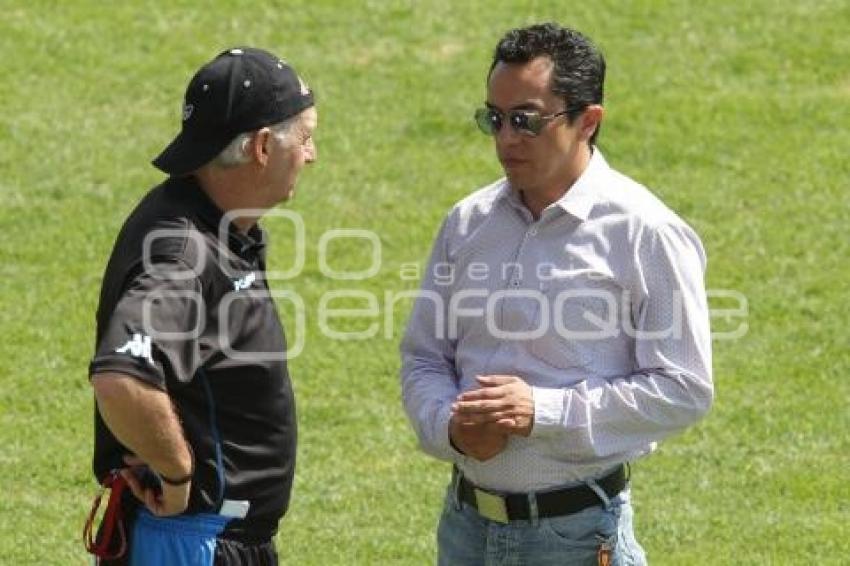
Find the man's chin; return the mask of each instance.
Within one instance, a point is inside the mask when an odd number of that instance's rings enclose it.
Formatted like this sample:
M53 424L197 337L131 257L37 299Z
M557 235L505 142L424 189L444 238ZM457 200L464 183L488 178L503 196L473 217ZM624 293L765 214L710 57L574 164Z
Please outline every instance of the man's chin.
M284 193L282 197L280 202L286 202L294 198L296 192L294 187Z

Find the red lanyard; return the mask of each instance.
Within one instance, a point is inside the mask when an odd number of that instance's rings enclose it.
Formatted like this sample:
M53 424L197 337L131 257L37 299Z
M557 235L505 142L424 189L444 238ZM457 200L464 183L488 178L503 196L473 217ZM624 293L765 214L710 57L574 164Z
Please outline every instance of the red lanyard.
M103 481L101 491L94 499L91 511L84 527L83 536L84 543L88 552L102 559L109 560L122 557L127 549L127 539L121 502L123 493L127 487L126 481L117 470L113 470ZM93 523L103 495L106 489L111 490L104 516L101 522L100 532L92 536ZM110 553L110 549L113 545L113 538L117 534L121 539L117 550Z

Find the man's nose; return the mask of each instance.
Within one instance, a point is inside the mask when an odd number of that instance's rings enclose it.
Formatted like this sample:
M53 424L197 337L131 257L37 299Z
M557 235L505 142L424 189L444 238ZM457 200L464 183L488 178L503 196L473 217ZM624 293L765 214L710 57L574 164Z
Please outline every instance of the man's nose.
M310 139L310 141L305 148L305 163L314 163L317 159L318 154L317 153L317 148L314 141Z
M514 145L522 140L522 135L517 130L505 122L500 129L495 134L495 138L497 145L505 146Z

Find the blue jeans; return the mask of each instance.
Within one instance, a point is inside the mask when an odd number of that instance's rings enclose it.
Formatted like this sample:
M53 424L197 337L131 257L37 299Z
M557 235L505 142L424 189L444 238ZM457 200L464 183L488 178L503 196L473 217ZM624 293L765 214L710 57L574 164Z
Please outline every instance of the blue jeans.
M646 565L645 553L634 538L629 488L607 501L573 514L556 517L514 521L504 524L484 518L472 507L457 500L453 486L449 486L438 530L438 566L498 566L597 565L600 545L607 545L611 550L611 566Z

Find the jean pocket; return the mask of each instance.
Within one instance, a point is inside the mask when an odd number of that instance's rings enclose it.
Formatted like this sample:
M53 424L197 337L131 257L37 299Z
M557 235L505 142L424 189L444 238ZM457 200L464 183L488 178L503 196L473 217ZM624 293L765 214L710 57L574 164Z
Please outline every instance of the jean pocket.
M590 549L598 549L602 543L607 544L612 548L616 545L617 529L617 520L616 513L600 505L588 508L580 512L568 515L544 519L540 519L540 526L552 539L560 544L575 548Z

